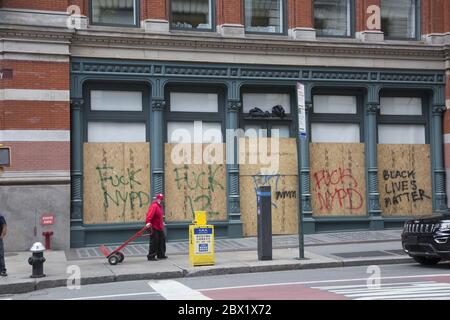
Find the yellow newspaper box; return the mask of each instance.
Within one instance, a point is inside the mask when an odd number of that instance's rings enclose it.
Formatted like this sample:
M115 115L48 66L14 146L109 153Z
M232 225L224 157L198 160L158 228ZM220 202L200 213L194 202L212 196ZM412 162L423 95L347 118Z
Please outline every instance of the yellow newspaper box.
M195 211L195 217L194 224L189 226L189 256L190 262L193 266L197 266L214 265L215 261L214 254L214 226L206 224L206 212L202 211Z

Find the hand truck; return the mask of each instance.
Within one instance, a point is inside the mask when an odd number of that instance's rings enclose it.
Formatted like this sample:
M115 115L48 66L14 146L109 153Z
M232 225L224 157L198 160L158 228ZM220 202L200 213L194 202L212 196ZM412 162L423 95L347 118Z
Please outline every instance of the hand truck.
M146 225L121 245L117 248L111 252L103 245L99 248L103 255L107 258L110 265L115 265L124 261L125 255L120 251L124 248L131 242L137 238L141 236L144 236L151 235L152 229ZM144 235L145 230L150 230L149 234Z

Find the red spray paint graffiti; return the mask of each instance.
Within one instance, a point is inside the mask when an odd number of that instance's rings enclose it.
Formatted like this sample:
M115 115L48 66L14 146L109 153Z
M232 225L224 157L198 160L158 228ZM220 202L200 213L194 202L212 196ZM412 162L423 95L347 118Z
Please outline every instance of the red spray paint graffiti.
M357 190L358 184L355 178L353 177L350 169L345 169L340 168L331 171L329 170L322 170L318 171L313 174L314 179L314 191L316 192L320 205L320 210L331 210L337 206L341 209L356 210L361 209L363 202L363 198L360 192Z

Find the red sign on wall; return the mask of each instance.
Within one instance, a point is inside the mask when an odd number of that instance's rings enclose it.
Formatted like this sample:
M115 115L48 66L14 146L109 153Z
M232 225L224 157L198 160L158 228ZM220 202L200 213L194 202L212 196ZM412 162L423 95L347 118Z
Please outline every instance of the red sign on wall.
M46 225L53 225L54 223L54 215L45 215L41 216L41 225L45 226Z

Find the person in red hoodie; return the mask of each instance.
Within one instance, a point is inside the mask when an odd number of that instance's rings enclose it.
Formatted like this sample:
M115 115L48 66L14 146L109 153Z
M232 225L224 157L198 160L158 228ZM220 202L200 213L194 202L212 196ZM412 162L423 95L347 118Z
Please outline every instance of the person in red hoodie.
M147 213L146 220L146 226L152 229L150 237L149 250L147 257L148 261L156 261L159 259L165 259L168 257L165 255L166 249L166 241L164 231L164 227L163 218L164 214L163 210L162 205L164 198L163 194L156 194L156 200L152 202Z

